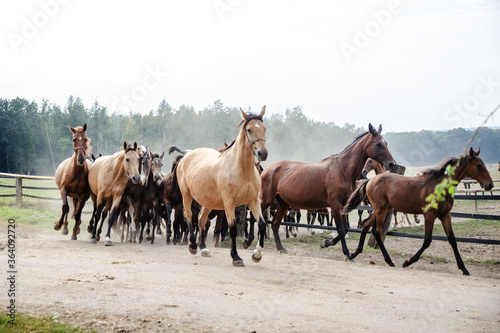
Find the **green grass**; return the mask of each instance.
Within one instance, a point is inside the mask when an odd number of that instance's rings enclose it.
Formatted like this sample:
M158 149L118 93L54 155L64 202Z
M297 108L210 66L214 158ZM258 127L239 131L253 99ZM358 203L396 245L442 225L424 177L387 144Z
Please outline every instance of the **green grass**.
M52 206L44 204L42 201L35 204L31 203L24 204L23 207L17 207L12 204L8 204L0 203L0 223L7 223L8 219L14 219L17 223L21 223L27 225L35 225L44 228L52 228L54 223L59 219L60 215Z
M68 324L61 323L51 317L38 318L18 313L16 315L15 324L10 323L11 318L4 312L0 312L0 332L33 332L70 333L77 333L96 332L94 331L85 330Z
M452 222L453 231L456 237L465 237L474 238L480 236L486 236L492 239L500 239L500 221L490 220L472 220L468 220L457 222ZM406 227L402 227L395 229L395 231L412 234L419 234L423 235L425 232L425 228L423 224L418 226ZM440 224L434 225L433 235L439 235L444 236L446 235L443 228Z

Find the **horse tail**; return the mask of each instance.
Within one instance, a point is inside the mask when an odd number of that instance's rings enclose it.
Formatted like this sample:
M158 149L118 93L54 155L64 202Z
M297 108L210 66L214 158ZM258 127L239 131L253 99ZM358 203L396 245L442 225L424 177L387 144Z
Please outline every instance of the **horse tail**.
M368 179L364 180L361 180L360 183L355 190L350 196L347 203L344 207L343 209L343 213L346 214L353 210L357 208L360 204L366 197L366 187L369 181Z
M173 184L176 188L178 188L177 171L177 167L180 161L183 157L185 155L176 155L172 164L172 169L171 169Z
M176 146L171 146L168 150L168 154L170 155L172 153L176 151L184 155L188 152L186 150L181 149Z

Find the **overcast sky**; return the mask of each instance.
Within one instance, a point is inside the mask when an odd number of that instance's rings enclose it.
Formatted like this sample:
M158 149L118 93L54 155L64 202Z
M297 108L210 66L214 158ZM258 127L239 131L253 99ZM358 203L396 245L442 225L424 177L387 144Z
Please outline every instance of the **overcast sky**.
M299 105L308 117L314 120L367 127L368 123L383 124L384 132L393 132L477 126L500 102L500 1L465 1L374 1L255 0L149 1L38 0L34 1L1 1L0 6L1 47L0 76L0 98L21 97L39 102L44 98L63 107L70 95L81 97L88 108L97 100L111 112L148 112L165 99L176 109L184 103L200 110L219 99L226 105L259 110L265 104L269 112L278 113ZM500 111L498 113L488 126L500 126Z

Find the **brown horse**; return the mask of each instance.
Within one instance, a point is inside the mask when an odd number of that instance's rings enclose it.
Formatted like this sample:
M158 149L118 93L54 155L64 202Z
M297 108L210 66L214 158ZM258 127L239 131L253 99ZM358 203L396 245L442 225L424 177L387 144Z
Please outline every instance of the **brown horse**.
M382 126L377 131L370 123L369 130L358 137L339 154L328 157L317 163L308 163L284 161L279 161L271 164L265 168L262 174L262 211L271 205L276 197L277 203L277 213L273 220L273 231L277 249L283 253L287 252L281 243L279 235L279 228L281 221L285 215L289 206L306 210L319 209L330 207L338 232L335 243L341 240L344 254L349 257L349 251L346 244L345 237L347 226L347 218L340 213L355 186L366 160L370 157L381 163L389 169L394 166L395 162L381 134ZM252 238L252 233L248 236Z
M118 216L120 203L129 179L134 184L138 184L141 180L139 172L139 155L137 149L137 142L133 146L129 146L124 142L123 149L113 155L102 156L96 160L89 173L89 184L92 191L96 198L94 205L97 207L95 215L95 226L92 231L91 242L95 244L97 226L104 206L109 213L108 224L108 229L105 242L106 246L112 245L110 234L114 221Z
M60 191L61 198L63 202L62 210L62 214L58 222L55 223L54 228L56 231L62 229L62 235L68 235L68 224L67 217L69 210L69 206L67 200L68 196L72 198L74 209L72 217L76 220L71 237L72 240L76 240L80 230L81 218L81 214L86 202L91 194L88 182L88 174L91 167L92 163L88 158L91 148L89 144L91 140L86 135L87 125L75 127L68 126L73 134L73 156L63 161L58 167L55 174L55 181Z
M241 110L243 120L240 124L241 128L236 140L221 152L207 148L198 148L187 153L180 161L175 171L177 180L183 198L184 212L190 235L189 251L195 255L197 250L196 238L191 220L192 216L191 210L187 209L195 199L202 207L198 220L200 233L199 244L202 256L210 256L210 252L206 247L205 240L206 234L205 225L209 213L213 210L224 210L230 227L231 247L231 254L234 266L244 266L243 260L239 256L236 249L236 239L237 231L235 223L235 208L244 204L248 205L253 215L259 218L260 241L252 256L254 262L259 262L262 257L262 252L266 224L262 216L259 194L261 186L260 176L254 164L255 155L260 161L266 160L268 153L265 144L265 128L262 118L265 112L264 106L259 115L248 114Z
M439 167L431 169L418 176L410 177L389 173L383 173L361 183L353 193L344 209L345 214L358 206L359 202L367 195L374 209L374 213L363 223L359 244L356 251L349 258L353 259L362 252L366 234L371 227L375 226L373 232L386 261L390 266L394 265L382 242L382 227L386 213L391 207L402 212L417 214L423 214L425 219L425 233L423 245L414 256L403 263L404 268L419 260L420 256L432 241L432 234L435 218L440 219L456 258L458 268L462 270L464 275L470 275L461 258L458 250L456 240L452 229L450 213L455 199L448 193L443 201L439 201L436 209L432 208L424 212L423 208L427 204L426 199L429 194L433 193L435 188L447 176L446 171L447 165L456 166L455 174L451 178L459 182L465 177L471 177L479 182L487 190L493 189L493 181L483 161L478 157L480 149L475 153L471 147L468 155L451 158Z

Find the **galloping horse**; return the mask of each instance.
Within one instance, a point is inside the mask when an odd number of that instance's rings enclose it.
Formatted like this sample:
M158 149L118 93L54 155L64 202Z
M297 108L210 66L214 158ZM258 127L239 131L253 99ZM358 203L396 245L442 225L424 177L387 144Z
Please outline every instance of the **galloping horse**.
M110 234L111 228L119 213L119 206L126 187L129 180L134 184L139 183L141 179L139 172L139 155L137 151L137 142L133 146L129 146L124 142L123 149L113 155L103 156L97 159L90 170L88 177L91 190L96 197L94 204L97 207L95 215L95 226L92 231L91 242L95 244L97 225L104 207L109 212L108 225L108 230L106 234L105 245L107 246L112 245Z
M248 205L253 215L259 219L260 240L252 256L253 261L258 263L261 259L266 225L261 212L259 193L261 186L260 176L254 164L255 155L260 161L266 160L268 154L265 144L265 128L262 118L265 112L264 106L259 115L248 114L240 109L243 120L240 124L241 128L236 140L221 152L207 148L199 148L188 152L180 161L175 171L175 176L182 194L185 218L188 225L190 236L189 252L196 254L197 250L196 237L193 231L191 205L194 199L202 206L198 220L200 233L199 244L202 256L210 256L210 252L206 247L205 240L206 234L205 225L209 213L213 210L224 210L230 227L231 247L231 254L234 266L244 266L243 260L239 256L236 249L236 240L237 230L235 224L235 208L244 204Z
M375 226L373 232L386 261L390 266L394 265L383 243L382 236L382 228L385 216L390 207L402 212L416 214L423 214L425 219L425 233L423 245L417 253L408 260L403 263L404 268L419 260L420 256L432 241L432 233L435 219L440 218L449 242L454 252L458 268L462 270L464 275L469 275L459 253L455 237L452 229L450 212L453 206L454 198L446 193L444 201L438 201L438 207L423 211L428 195L434 192L435 187L447 176L446 169L448 165L456 167L455 173L451 178L459 182L465 177L471 177L479 182L487 190L493 189L493 181L483 161L478 157L480 149L476 152L471 148L468 155L450 158L440 166L429 170L418 176L410 177L389 173L382 173L368 180L364 180L352 194L347 204L344 208L344 213L347 213L358 206L362 199L367 196L373 207L374 213L368 218L363 223L359 244L356 250L349 258L353 259L362 252L366 234L371 227Z
M69 206L67 200L68 196L72 198L74 209L72 217L76 220L71 237L72 240L76 240L80 231L81 215L83 208L91 193L88 181L88 174L91 167L92 163L88 158L91 148L89 144L91 140L86 135L87 125L82 126L78 126L74 128L68 125L69 128L73 134L73 156L63 161L58 167L55 174L55 181L60 191L61 198L63 202L62 210L62 214L58 222L55 223L54 230L60 230L63 226L62 235L68 235L68 224L67 217L69 210Z
M271 164L265 168L262 174L262 211L271 205L276 197L277 203L277 212L273 220L273 231L277 249L283 253L287 252L281 243L279 235L279 228L281 221L285 215L289 206L306 210L319 209L330 207L338 232L335 243L341 240L344 254L349 257L349 251L346 244L345 237L347 225L347 218L340 213L350 194L354 189L358 178L366 161L370 157L383 164L386 168L390 169L396 164L381 134L382 126L380 125L378 131L370 124L369 131L362 134L339 154L328 157L317 163L308 163L284 161L279 161ZM251 243L250 237L247 242ZM251 232L249 237L253 236Z

